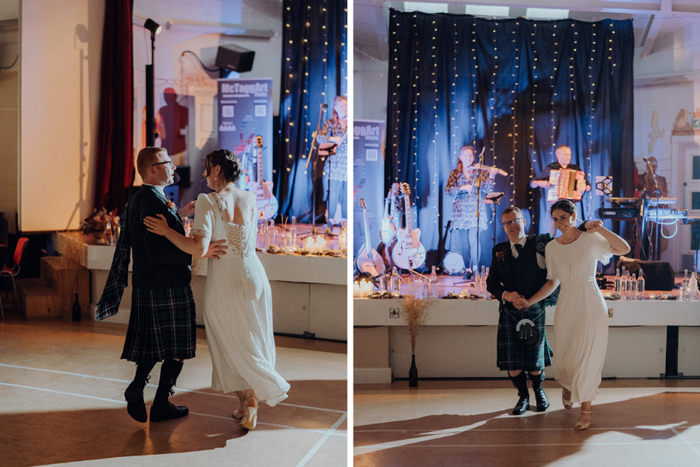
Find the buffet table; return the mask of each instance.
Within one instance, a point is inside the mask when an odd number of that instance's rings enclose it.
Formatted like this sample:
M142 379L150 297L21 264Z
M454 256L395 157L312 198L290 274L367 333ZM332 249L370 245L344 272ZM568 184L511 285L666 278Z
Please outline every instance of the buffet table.
M676 363L677 373L686 376L700 376L700 301L626 300L608 300L610 330L603 377L645 377L658 378ZM420 378L484 378L507 377L496 365L496 341L498 317L498 302L493 300L440 299L434 301L425 324L420 328L416 349L416 364ZM401 309L402 299L354 299L354 351L355 383L389 383L393 378L406 378L411 364L411 351L408 331L404 319L395 313ZM555 310L547 307L546 331L551 345L554 341L553 321ZM673 340L667 337L677 331L677 358ZM555 377L556 368L546 368L547 377ZM670 367L666 358L670 355Z
M294 255L258 253L269 279L272 291L274 331L278 333L344 341L347 341L347 259L343 257L334 257L310 255ZM114 253L115 246L101 245L86 240L83 244L83 251L81 264L90 271L91 287L91 315L94 320L96 305L100 298L106 282ZM197 323L203 325L203 309L204 288L206 280L206 265L193 272L191 284L197 311ZM105 320L110 322L127 323L130 315L131 293L131 285L125 290L120 306L119 313ZM54 239L55 248L60 252L62 242L72 240L58 232Z

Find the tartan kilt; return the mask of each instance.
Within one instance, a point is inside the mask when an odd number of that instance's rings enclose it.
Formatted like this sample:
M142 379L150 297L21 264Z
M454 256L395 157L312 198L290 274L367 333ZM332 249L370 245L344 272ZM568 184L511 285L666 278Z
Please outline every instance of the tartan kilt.
M185 287L165 289L133 289L131 311L126 338L121 358L133 362L156 362L168 359L189 359L195 357L196 343L196 321L195 306L190 285Z
M551 365L552 350L546 338L545 329L545 315L543 305L536 305L524 312L513 309L505 309L501 311L499 318L497 341L497 364L501 371L512 370L537 371ZM517 323L522 319L528 319L534 322L540 334L540 338L538 342L530 346L521 345L516 329Z

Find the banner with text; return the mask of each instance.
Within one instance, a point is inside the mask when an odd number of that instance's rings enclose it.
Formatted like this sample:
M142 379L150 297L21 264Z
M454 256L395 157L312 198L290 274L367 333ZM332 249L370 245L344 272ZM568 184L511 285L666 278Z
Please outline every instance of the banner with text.
M263 179L272 182L273 148L272 140L273 134L272 89L272 78L258 78L254 79L218 79L218 147L230 150L237 156L241 163L244 173L239 182L240 188L246 188L248 183L257 182L258 164L259 155L261 154Z
M384 208L384 155L385 121L361 120L355 119L353 125L354 151L353 194L353 213L354 217L353 246L355 256L365 241L365 218L363 210L360 204L360 198L364 199L367 207L367 222L369 229L372 248L376 249L380 242L379 232Z

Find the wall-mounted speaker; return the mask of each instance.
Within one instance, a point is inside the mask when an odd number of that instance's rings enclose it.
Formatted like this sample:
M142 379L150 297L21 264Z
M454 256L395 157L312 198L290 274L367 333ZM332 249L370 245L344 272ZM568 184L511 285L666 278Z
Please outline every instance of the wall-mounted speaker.
M232 44L226 44L218 47L215 64L220 68L238 72L247 72L252 70L253 63L255 52Z

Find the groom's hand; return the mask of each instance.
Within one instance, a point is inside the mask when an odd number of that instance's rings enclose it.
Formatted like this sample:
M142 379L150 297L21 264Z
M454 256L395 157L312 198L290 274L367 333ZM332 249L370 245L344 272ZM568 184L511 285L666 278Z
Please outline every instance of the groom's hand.
M207 251L203 258L221 259L219 258L227 253L226 251L229 247L225 245L226 239L221 239L223 240L211 241Z
M510 291L503 293L503 297L505 300L515 304L515 302L519 300L524 298L523 296L516 292L508 292Z

